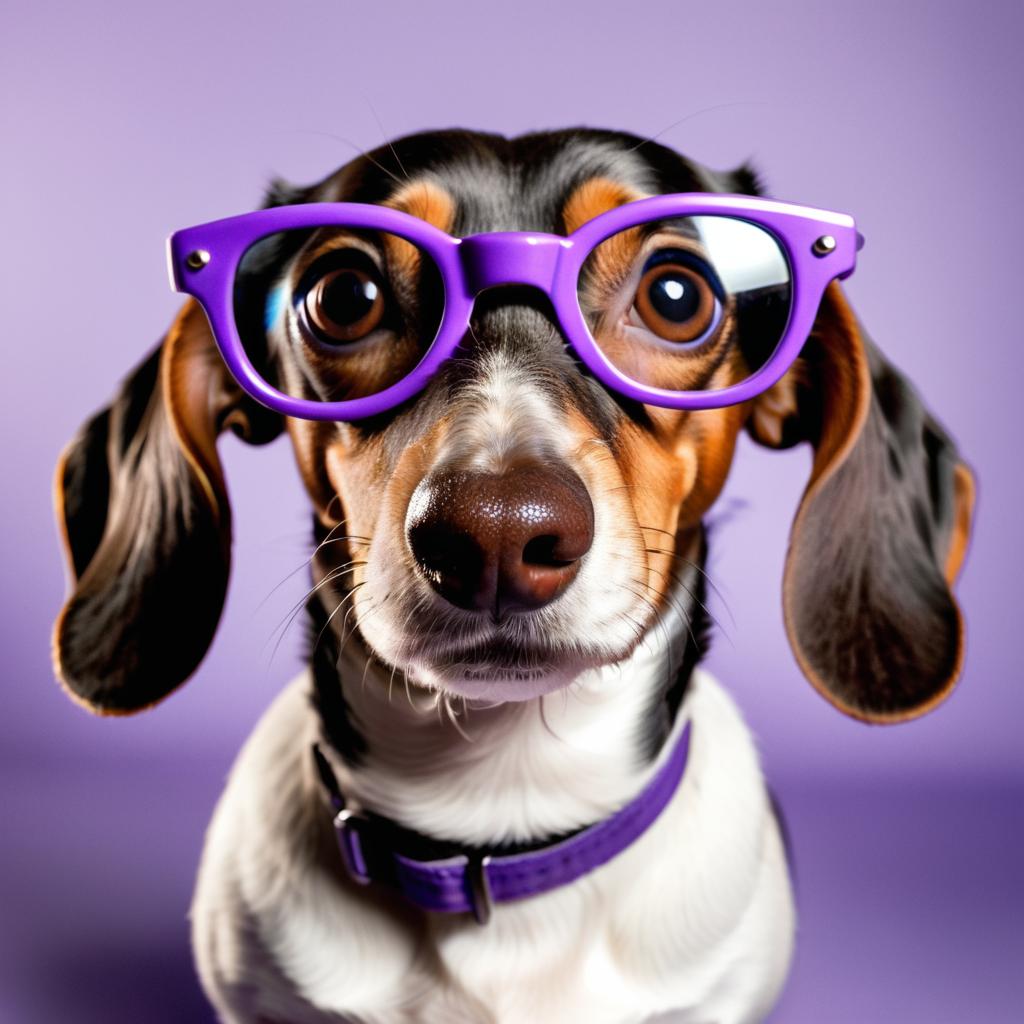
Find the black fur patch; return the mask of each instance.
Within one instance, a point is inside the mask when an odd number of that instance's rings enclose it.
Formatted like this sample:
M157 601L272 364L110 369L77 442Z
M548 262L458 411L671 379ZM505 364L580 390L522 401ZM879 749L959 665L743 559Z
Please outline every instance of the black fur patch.
M318 592L308 600L310 658L313 681L311 700L319 718L323 737L348 763L354 766L360 765L367 749L366 741L353 722L343 693L339 670L341 639L328 623L328 612ZM359 641L360 637L353 637L351 641Z
M706 655L710 642L711 619L707 609L707 581L704 569L707 552L706 536L703 531L697 562L692 566L684 566L674 570L677 576L688 573L689 579L682 597L674 597L677 614L686 616L688 625L684 635L685 643L677 661L669 665L664 687L653 694L653 706L643 722L643 731L639 741L641 753L645 762L653 761L662 748L691 684L693 670Z

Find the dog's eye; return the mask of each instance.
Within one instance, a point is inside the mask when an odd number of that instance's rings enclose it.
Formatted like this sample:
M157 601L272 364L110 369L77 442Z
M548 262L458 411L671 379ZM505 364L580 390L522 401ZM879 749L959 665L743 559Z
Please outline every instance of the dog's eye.
M299 307L300 316L311 333L324 343L336 346L353 343L366 337L380 325L385 311L385 289L378 273L373 268L341 265L329 270L318 277L306 291Z
M634 299L634 308L642 323L656 335L665 340L680 343L691 343L702 339L717 322L721 307L717 293L721 292L713 273L703 262L687 253L668 250L654 255L646 263Z

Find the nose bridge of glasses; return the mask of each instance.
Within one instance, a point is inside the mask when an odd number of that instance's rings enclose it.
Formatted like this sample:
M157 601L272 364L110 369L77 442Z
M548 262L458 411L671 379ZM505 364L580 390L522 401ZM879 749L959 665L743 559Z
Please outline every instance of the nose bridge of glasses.
M549 294L555 278L560 255L573 244L565 237L550 234L526 232L494 232L464 237L460 243L460 254L467 290L471 298L487 289L507 285L533 286Z

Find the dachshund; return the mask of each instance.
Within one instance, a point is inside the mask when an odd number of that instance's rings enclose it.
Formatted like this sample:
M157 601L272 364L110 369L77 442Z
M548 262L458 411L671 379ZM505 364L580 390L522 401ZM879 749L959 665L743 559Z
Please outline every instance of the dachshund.
M657 1019L724 1024L761 1020L779 995L793 950L795 915L786 847L750 736L728 694L700 665L708 637L705 516L723 487L740 431L772 450L809 442L814 462L791 532L783 589L786 631L803 674L838 709L868 723L901 722L931 709L951 691L961 669L964 628L951 588L966 553L974 495L973 474L910 384L866 337L836 280L827 283L797 357L776 381L748 399L704 408L666 408L611 389L571 348L544 292L514 278L508 287L480 289L459 344L418 391L388 409L348 420L284 415L229 373L202 305L188 299L161 343L67 447L56 470L57 503L73 584L54 631L56 675L72 698L99 714L126 715L158 703L196 670L217 628L229 573L232 519L216 441L225 428L256 445L288 432L313 510L310 665L274 701L239 754L208 831L191 912L195 956L203 987L223 1021L239 1024L586 1021L596 1024ZM417 133L360 156L309 189L273 183L265 209L353 202L398 211L458 240L508 231L565 237L625 204L668 195L759 197L763 189L750 167L716 173L656 143L621 132L577 129L509 137L458 130ZM305 232L299 241L256 246L240 263L231 301L261 374L281 393L352 399L331 376L342 363L383 386L397 361L419 358L439 302L436 272L407 239L373 244L369 232L351 231L341 266L329 232ZM674 263L637 290L631 314L686 326L704 308L721 312L713 367L684 330L687 365L722 389L750 375L762 319L708 288L685 238ZM288 341L300 327L327 344ZM394 319L389 343L366 345ZM307 281L281 300L279 282ZM693 309L673 313L696 287Z

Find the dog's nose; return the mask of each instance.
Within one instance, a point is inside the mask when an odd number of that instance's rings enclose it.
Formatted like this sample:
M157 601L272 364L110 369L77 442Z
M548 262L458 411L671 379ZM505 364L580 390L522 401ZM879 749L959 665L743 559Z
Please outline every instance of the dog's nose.
M406 520L406 537L418 567L434 589L451 604L464 609L492 612L499 621L509 612L537 609L557 598L575 578L582 559L593 543L594 511L585 483L567 466L530 464L499 473L443 471L428 475L417 487L411 499Z

